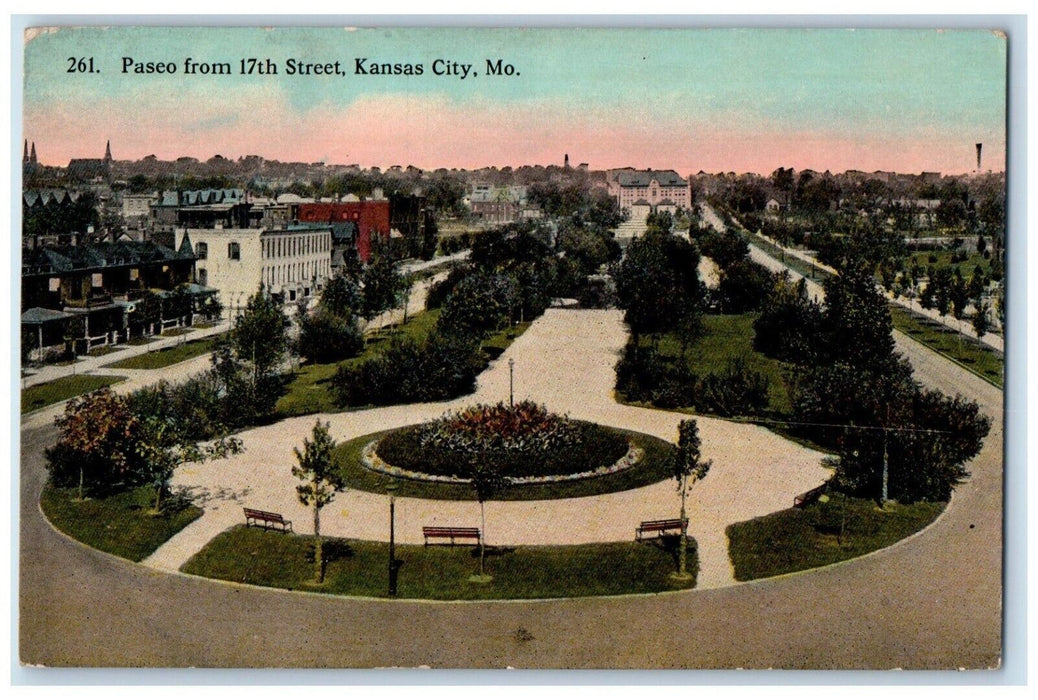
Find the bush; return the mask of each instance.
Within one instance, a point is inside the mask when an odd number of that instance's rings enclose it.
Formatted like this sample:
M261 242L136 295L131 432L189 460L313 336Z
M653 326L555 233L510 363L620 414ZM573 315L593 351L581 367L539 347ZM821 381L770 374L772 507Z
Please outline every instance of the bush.
M708 374L699 385L696 394L700 401L699 409L725 416L740 416L759 415L767 409L769 401L769 380L764 374L749 369L742 358L737 358L730 361L722 374Z
M718 290L723 313L738 314L759 310L768 298L775 286L775 276L760 264L745 258L733 263L723 270Z
M300 322L300 334L297 342L299 354L315 363L331 363L355 356L363 350L365 340L355 317L338 315L320 308L314 314L302 314Z
M355 366L340 366L331 382L338 406L390 405L402 403L443 400L471 393L475 388L476 377L486 364L485 357L479 348L478 341L462 337L450 336L434 331L422 344L410 339L393 342L385 353Z

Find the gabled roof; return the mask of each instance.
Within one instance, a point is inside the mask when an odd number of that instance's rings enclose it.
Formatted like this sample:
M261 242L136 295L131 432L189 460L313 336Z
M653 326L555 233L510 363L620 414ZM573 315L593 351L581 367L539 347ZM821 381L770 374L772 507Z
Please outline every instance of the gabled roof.
M77 270L90 270L194 259L194 254L175 250L152 242L119 240L121 241L73 246L59 246L34 248L23 252L22 269L23 276L55 274Z
M687 181L682 178L673 170L658 171L652 170L644 171L628 171L618 172L616 180L621 187L646 187L654 179L662 186L687 186Z

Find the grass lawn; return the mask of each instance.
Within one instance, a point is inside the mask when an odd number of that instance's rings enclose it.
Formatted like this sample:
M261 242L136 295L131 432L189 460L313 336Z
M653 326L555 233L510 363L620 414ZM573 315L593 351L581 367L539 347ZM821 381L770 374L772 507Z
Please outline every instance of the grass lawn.
M106 367L121 369L146 370L158 369L182 362L211 352L219 340L219 336L211 336L206 338L189 341L182 344L156 351L139 355L106 365Z
M102 356L113 353L120 349L120 348L110 345L103 345L91 349L87 354L92 357Z
M395 339L409 338L420 342L431 333L441 313L441 309L434 309L409 316L406 324L396 324L367 334L365 348L359 356L336 363L308 364L302 366L294 372L286 387L285 393L276 404L275 413L279 418L326 412L338 412L344 410L335 404L331 383L339 365L359 364L384 352ZM501 354L511 342L530 326L528 322L500 331L491 337L482 345L491 359Z
M856 557L890 545L920 530L933 521L943 510L946 504L922 502L909 505L890 503L885 510L880 510L872 500L845 497L841 494L832 494L826 502L818 502L801 509L794 508L729 526L726 531L730 541L729 550L737 580L745 581L814 568Z
M979 265L986 276L990 274L991 260L974 251L970 252L966 260L954 263L950 262L954 251L926 251L911 254L905 263L906 270L914 264L919 264L924 270L932 264L936 269L946 268L953 269L958 268L964 279L968 280L972 277L975 267ZM930 256L936 257L936 262L930 262Z
M134 561L141 561L155 551L158 547L201 515L203 511L191 504L158 515L148 513L154 501L154 490L150 487L143 487L99 498L88 498L82 501L76 501L77 490L73 488L58 488L46 486L41 496L41 506L46 516L56 528L89 546Z
M155 341L157 338L153 336L135 336L127 341L126 344L132 346L136 346L145 345Z
M618 430L646 451L641 462L633 468L612 474L586 479L548 484L529 484L505 489L495 496L495 500L538 500L581 497L622 491L657 483L671 477L669 464L673 446L666 441L647 435L630 431ZM367 444L388 432L383 431L352 439L339 445L334 452L334 460L350 488L377 493L386 493L385 487L392 480L388 476L369 470L362 465L361 454ZM469 485L406 480L400 479L397 496L443 500L476 500L473 490Z
M366 335L365 349L356 357L334 363L301 365L293 374L286 387L286 393L276 402L275 413L279 418L317 413L342 411L334 402L331 382L339 365L348 365L358 364L383 352L395 338L410 338L419 341L425 338L433 328L440 313L440 309L415 314L409 317L407 323L377 330Z
M745 229L741 229L741 233L749 243L762 250L773 258L782 262L788 267L805 277L821 284L832 274L794 255L788 254L781 248L760 236Z
M1004 355L972 338L942 325L936 321L916 314L896 304L889 305L894 327L939 353L948 357L961 364L974 373L999 387L1003 387Z
M21 393L21 412L26 413L52 404L61 402L76 396L94 391L103 387L125 380L127 377L115 376L71 375L23 389Z
M695 587L695 579L678 584L668 577L676 568L676 537L657 541L546 547L487 547L486 572L494 578L490 584L469 583L468 578L479 571L479 556L477 547L428 547L398 544L394 553L399 564L398 598L451 599L509 599L588 596L655 592ZM324 585L313 584L313 538L238 526L214 538L181 569L187 573L255 585L346 595L387 597L389 544L354 540L326 540L323 549L327 561ZM688 571L698 572L694 540L689 540Z
M707 374L723 372L730 361L736 358L744 359L748 368L762 373L770 380L769 397L769 409L776 414L787 414L790 409L790 399L784 378L785 364L755 351L752 346L754 336L753 323L758 314L749 313L734 315L703 315L703 333L688 350L686 360L689 367L701 378ZM680 361L681 347L678 337L668 333L660 340L659 349L660 353L674 362ZM646 337L640 342L647 346L651 341Z

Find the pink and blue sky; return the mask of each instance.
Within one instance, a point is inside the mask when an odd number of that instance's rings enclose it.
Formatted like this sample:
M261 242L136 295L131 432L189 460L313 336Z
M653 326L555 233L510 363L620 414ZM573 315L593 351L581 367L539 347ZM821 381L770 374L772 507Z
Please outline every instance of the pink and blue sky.
M776 168L967 172L975 168L975 143L984 142L984 169L1005 169L1006 39L987 31L750 29L670 30L532 29L130 28L66 28L37 34L25 46L24 137L35 142L39 160L63 166L72 158L99 157L110 138L115 159L260 155L271 159L385 166L412 164L423 169L561 163L564 154L595 169L629 166L675 169L681 173L728 171L769 173ZM187 76L183 66L187 57L200 62L228 62L237 74L240 58L270 58L279 68L279 75ZM423 64L422 76L355 75L355 58L376 62ZM301 62L341 62L343 76L288 76L283 73L288 58ZM176 64L174 75L122 74L123 57ZM431 70L436 58L472 65L476 77L436 76ZM515 65L517 76L496 78L485 73L487 59ZM97 73L69 73L69 57L93 57Z

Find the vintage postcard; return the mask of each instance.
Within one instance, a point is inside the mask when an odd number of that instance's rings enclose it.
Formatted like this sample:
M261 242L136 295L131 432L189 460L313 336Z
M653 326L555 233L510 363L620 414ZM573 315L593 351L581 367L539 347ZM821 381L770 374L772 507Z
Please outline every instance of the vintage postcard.
M222 27L36 26L24 32L20 281L21 423L18 650L25 667L631 669L1000 669L1003 653L1003 402L1006 296L1007 232L1007 34L991 29Z

